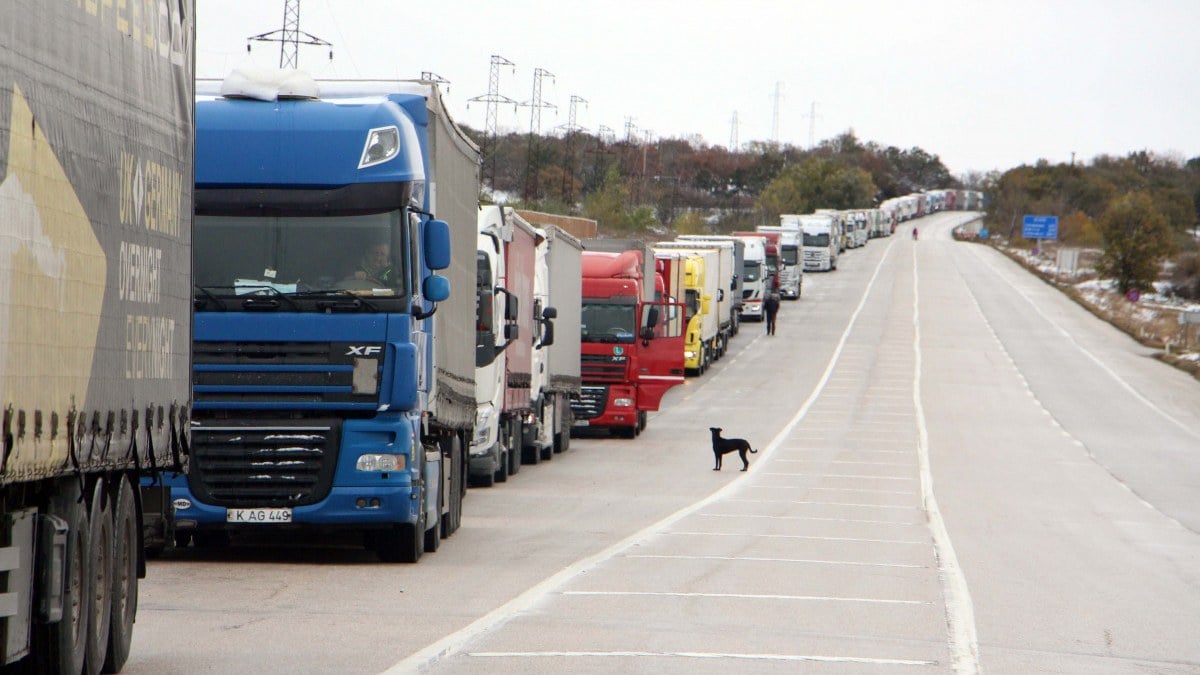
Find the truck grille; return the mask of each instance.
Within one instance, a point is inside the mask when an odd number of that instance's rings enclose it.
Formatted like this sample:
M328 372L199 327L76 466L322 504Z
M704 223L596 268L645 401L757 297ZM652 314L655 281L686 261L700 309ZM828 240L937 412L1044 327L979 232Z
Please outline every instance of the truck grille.
M570 407L576 420L587 420L596 418L604 413L608 396L608 386L588 386L582 386L580 397L571 399Z
M213 407L222 403L335 404L366 404L378 402L378 391L370 393L353 393L353 382L356 357L350 355L350 346L344 343L299 343L291 342L269 343L201 342L196 340L193 344L193 370L194 400L202 407ZM376 363L376 382L382 362L383 345L371 345Z
M603 355L595 355L583 354L581 358L581 379L586 383L620 383L625 381L627 357L623 356Z
M276 426L269 423L239 424L235 421L194 422L191 433L193 470L189 471L189 483L192 490L202 502L225 507L287 507L307 505L322 501L329 493L336 464L340 437L340 422L333 420L308 420L294 424L282 419Z

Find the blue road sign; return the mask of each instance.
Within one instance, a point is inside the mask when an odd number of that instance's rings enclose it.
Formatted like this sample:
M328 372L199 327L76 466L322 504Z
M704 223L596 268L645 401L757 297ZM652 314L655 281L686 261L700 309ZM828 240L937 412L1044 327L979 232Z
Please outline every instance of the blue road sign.
M1022 236L1026 239L1057 239L1058 225L1058 216L1032 215L1025 215L1023 218L1023 225Z

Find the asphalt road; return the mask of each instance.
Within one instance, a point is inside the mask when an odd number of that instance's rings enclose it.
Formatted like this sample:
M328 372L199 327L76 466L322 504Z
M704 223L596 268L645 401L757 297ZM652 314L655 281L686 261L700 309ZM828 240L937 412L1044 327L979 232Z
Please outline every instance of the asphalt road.
M775 337L756 324L744 324L728 355L705 374L672 391L638 440L576 439L568 452L493 487L469 492L462 530L415 565L385 565L356 546L334 542L275 542L215 551L179 551L149 564L127 673L522 673L891 672L1092 673L1199 672L1200 664L1200 383L1148 357L1145 350L986 247L950 241L949 229L965 215L949 213L923 219L920 242L899 234L847 253L834 273L806 275L802 300L784 303ZM754 444L750 472L728 455L720 472L711 471L710 425Z

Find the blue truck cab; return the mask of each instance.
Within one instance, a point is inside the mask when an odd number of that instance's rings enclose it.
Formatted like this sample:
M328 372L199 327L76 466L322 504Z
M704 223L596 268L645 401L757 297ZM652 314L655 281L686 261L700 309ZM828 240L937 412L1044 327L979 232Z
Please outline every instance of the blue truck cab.
M458 526L465 483L463 453L472 430L437 412L437 383L441 362L459 346L436 345L439 304L451 297L451 282L434 272L450 267L452 255L450 224L433 216L433 148L429 93L378 93L322 99L313 81L243 81L226 80L221 95L197 95L196 118L192 455L188 472L169 477L176 543L217 541L234 531L359 530L383 560L414 562ZM469 285L453 291L470 294Z

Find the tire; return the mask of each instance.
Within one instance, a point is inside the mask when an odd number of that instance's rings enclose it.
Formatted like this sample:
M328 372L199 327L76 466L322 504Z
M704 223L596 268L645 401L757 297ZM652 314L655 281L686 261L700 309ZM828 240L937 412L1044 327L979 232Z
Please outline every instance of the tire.
M648 422L648 413L645 411L639 411L637 415L637 421L638 425L637 428L639 433L647 428Z
M107 493L107 482L103 479L97 479L93 488L91 506L89 510L89 530L90 534L89 563L90 591L87 605L89 614L84 672L89 675L98 675L105 660L108 648L112 613L113 568L113 504Z
M448 497L448 507L441 524L441 536L447 538L453 535L461 525L463 502L466 491L466 475L468 463L465 456L464 445L460 436L455 435L449 443L449 452L451 473L450 490Z
M65 585L62 619L56 623L37 626L34 636L34 672L79 673L83 671L88 637L88 604L90 575L87 571L90 541L87 511L82 499L79 479L72 477L58 482L47 506L47 512L63 519L68 525L67 554L64 571Z
M494 475L494 483L503 483L507 481L509 473L509 465L508 450L502 450L499 459L499 466Z
M427 512L425 516L424 528L421 533L424 541L423 546L424 551L432 553L437 551L440 547L441 535L441 524L442 503L446 496L442 494L443 490L443 472L445 468L445 458L439 446L439 470L438 481L425 481L425 490L434 489L433 501L436 506L436 520L430 528ZM423 494L421 502L423 513L425 508L425 503L429 498L429 494ZM424 467L428 468L428 458Z
M392 563L417 563L424 552L424 518L423 514L417 524L410 524L406 523L395 525L390 529L379 534L376 540L376 550L381 561Z
M511 477L518 474L521 468L523 457L523 450L521 441L522 437L522 423L518 420L513 422L509 429L508 441L507 446L509 459L508 472Z
M569 450L570 447L571 435L569 431L563 431L555 434L554 451L558 453L563 453Z
M129 655L138 597L138 565L137 552L139 543L135 493L128 478L120 477L117 485L113 490L113 558L110 629L107 654L103 666L103 673L116 673L120 671Z

